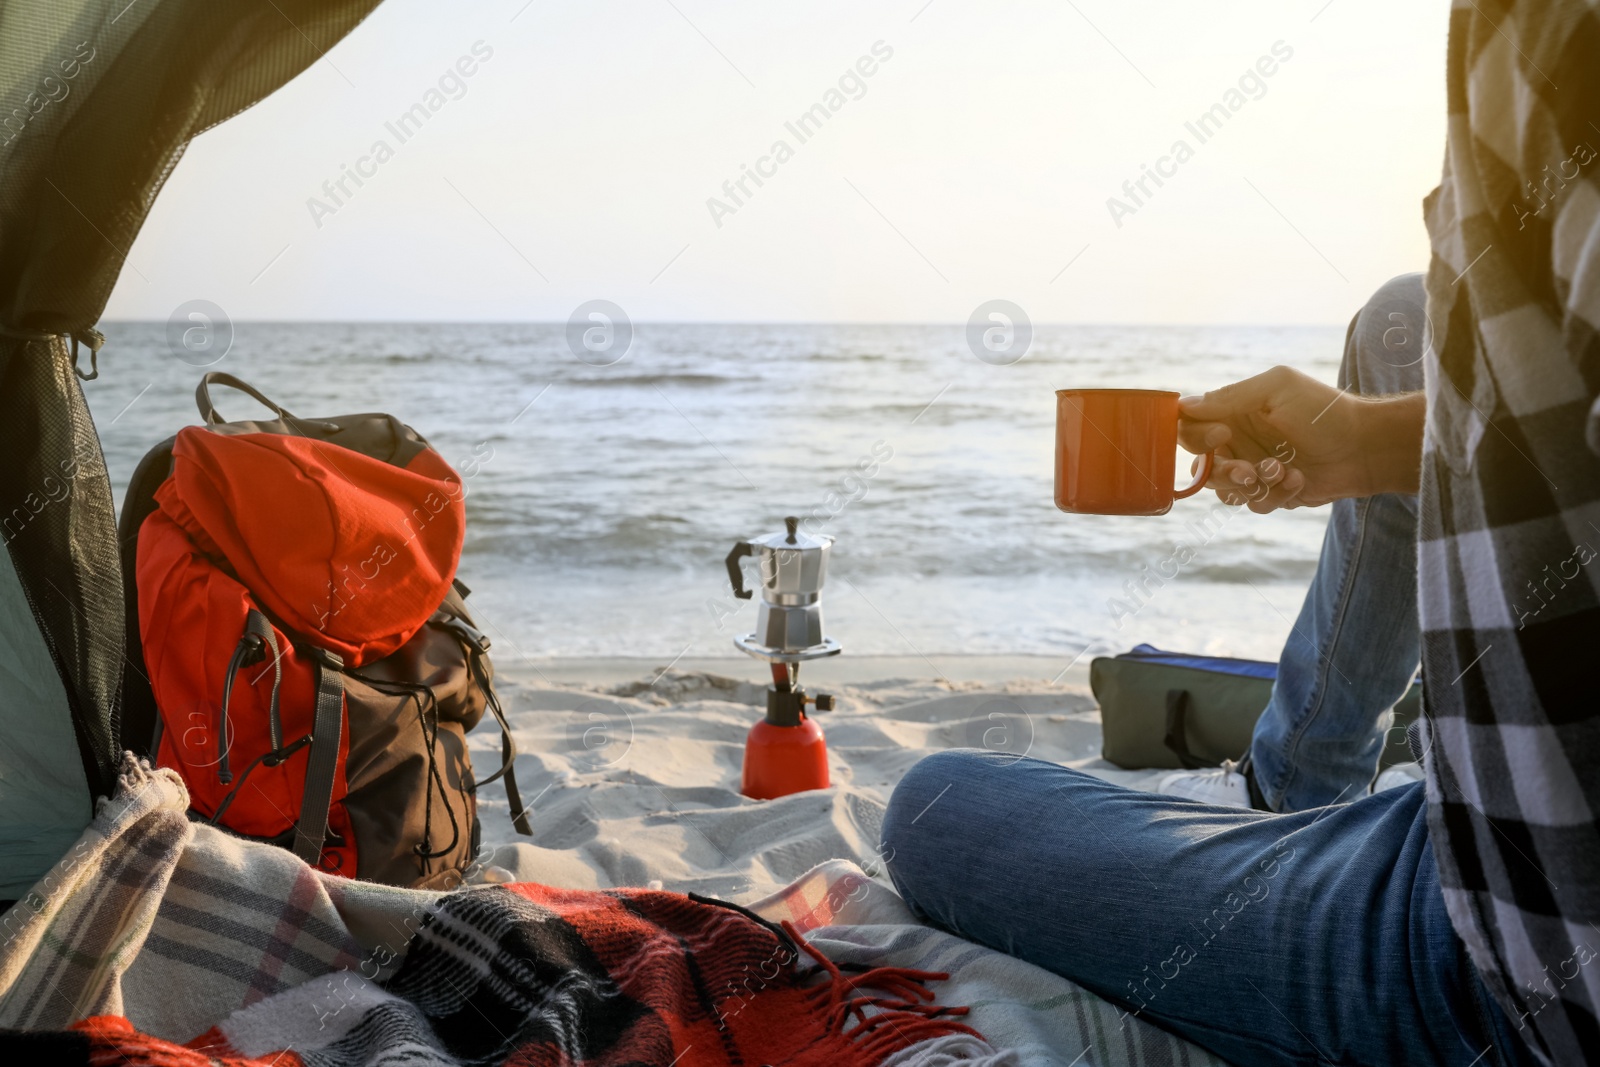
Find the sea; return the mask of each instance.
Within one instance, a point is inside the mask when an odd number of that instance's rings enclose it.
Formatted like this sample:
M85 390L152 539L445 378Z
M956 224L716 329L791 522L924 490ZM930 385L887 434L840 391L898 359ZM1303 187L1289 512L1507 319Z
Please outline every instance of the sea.
M418 430L463 473L469 522L459 573L499 656L532 659L639 656L658 662L738 655L731 640L754 627L754 605L731 596L723 560L736 541L780 530L787 515L835 539L823 601L827 630L851 656L917 656L933 665L972 655L1038 655L1045 676L1136 645L1275 660L1316 566L1328 509L1256 515L1201 493L1156 519L1061 514L1051 500L1055 388L1121 386L1200 392L1283 363L1333 381L1343 340L1342 326L1034 326L1031 343L1015 363L976 356L965 326L637 324L600 359L563 324L234 323L196 347L165 323L105 323L100 379L84 384L119 504L138 458L181 426L198 422L193 391L205 371L230 372L299 416L390 411ZM264 409L244 395L219 387L213 395L224 418L261 417Z

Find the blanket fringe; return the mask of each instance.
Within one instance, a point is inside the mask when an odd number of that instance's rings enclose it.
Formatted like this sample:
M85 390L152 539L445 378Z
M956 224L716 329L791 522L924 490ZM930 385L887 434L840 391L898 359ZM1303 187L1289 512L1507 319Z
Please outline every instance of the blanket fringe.
M789 920L780 925L789 938L824 970L829 980L808 991L813 1006L826 1017L828 1033L853 1041L866 1061L874 1064L919 1042L962 1033L984 1041L982 1033L950 1017L968 1015L969 1007L936 1006L927 982L948 980L950 974L899 967L877 967L849 975L806 941ZM864 991L870 989L886 995L874 995ZM847 1030L853 1018L857 1025Z

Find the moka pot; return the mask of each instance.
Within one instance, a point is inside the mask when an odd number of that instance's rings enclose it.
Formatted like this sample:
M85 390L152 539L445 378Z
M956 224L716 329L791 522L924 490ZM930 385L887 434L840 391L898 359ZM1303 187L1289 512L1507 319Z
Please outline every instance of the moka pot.
M735 597L750 599L754 592L745 586L741 560L748 555L756 558L761 596L755 632L734 639L736 646L750 655L776 662L794 662L837 654L841 649L837 642L825 636L820 598L826 576L829 553L834 542L832 537L811 535L799 530L797 517L785 518L786 530L736 544L725 560Z

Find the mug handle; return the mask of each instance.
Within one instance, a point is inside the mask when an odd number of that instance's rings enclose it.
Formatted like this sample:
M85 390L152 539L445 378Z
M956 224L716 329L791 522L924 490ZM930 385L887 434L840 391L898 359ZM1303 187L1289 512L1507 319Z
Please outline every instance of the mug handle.
M1194 482L1188 487L1180 491L1175 491L1173 496L1174 500L1186 498L1195 494L1203 487L1210 477L1214 466L1214 451L1207 451L1203 457L1202 467Z

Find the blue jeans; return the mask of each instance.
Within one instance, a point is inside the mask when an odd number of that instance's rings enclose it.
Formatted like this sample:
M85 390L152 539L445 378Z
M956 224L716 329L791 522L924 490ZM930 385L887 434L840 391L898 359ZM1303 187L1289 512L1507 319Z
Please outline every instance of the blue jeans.
M1481 982L1446 914L1424 816L1421 783L1338 806L1285 815L1219 807L1127 789L1052 763L989 751L954 750L924 758L898 784L883 824L883 853L893 881L915 913L937 926L1058 973L1136 1015L1240 1065L1331 1064L1383 1067L1520 1067L1534 1062Z
M1257 723L1250 751L1252 774L1268 806L1275 811L1300 811L1362 797L1373 781L1390 723L1389 710L1406 691L1417 669L1420 654L1416 559L1417 502L1415 496L1389 494L1334 502L1315 576L1282 652L1270 702ZM1349 325L1339 385L1364 396L1421 390L1425 295L1420 273L1393 278L1376 292Z

